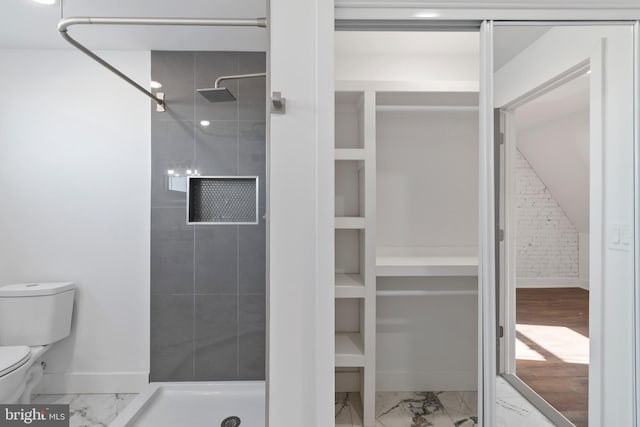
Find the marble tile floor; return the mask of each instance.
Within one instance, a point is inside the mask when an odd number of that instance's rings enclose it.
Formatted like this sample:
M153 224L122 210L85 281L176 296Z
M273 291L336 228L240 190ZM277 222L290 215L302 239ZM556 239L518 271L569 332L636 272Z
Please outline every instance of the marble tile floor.
M70 427L107 427L115 418L137 395L135 394L72 394L68 395L35 395L32 399L32 403L39 404L70 404Z
M472 427L477 425L477 394L473 392L384 392L376 394L376 427ZM75 394L71 395L35 395L32 403L45 404L70 404L70 427L107 427L124 408L135 398L136 394ZM497 402L497 427L531 427L554 426L546 418L503 379L498 376L496 387ZM335 408L336 427L361 427L361 402L358 393L336 393Z
M477 425L477 394L473 392L378 392L376 396L376 427L472 427ZM361 401L358 393L336 393L335 408L336 427L361 427Z
M496 382L496 427L511 427L515 426L522 427L538 427L555 426L548 419L502 377L497 377Z

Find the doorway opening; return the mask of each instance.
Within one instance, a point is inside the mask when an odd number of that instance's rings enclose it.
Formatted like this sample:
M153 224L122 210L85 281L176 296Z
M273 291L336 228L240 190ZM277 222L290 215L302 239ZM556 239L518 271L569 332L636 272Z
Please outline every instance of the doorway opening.
M577 426L586 426L588 417L589 321L589 125L589 71L579 76L515 110L517 125L515 174L516 187L516 375L550 404Z
M509 349L501 370L510 383L551 419L559 420L561 425L588 426L589 334L589 302L590 160L590 70L585 64L565 78L550 85L502 113L505 142L503 171L505 182L503 215L510 223L505 259L509 273L505 277L505 294L512 297L505 301L510 333L505 344Z

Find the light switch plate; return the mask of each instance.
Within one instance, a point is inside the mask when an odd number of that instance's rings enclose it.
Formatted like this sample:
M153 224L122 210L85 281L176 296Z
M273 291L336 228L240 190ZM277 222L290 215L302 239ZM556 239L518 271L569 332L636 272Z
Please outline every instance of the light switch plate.
M607 246L609 249L621 251L630 251L632 244L632 240L633 238L630 225L626 224L611 224L608 226L607 241Z

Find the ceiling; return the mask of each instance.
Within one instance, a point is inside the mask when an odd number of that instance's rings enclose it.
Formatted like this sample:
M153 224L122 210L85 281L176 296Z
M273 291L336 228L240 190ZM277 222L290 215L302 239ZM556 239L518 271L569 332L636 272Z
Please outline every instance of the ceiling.
M266 0L182 0L178 1L158 0L137 0L115 1L95 0L58 0L54 6L41 5L31 0L2 0L3 24L0 28L0 49L43 49L70 48L57 32L56 27L61 15L61 1L63 5L64 17L82 16L101 17L175 17L198 18L211 17L226 18L253 18L266 16ZM267 30L263 28L159 27L78 26L70 29L69 33L82 43L93 49L146 50L220 50L265 51L267 44Z
M494 29L494 71L497 71L527 47L544 34L551 29L551 26L541 26L532 25L528 26L496 26Z
M589 94L589 88L590 80L588 74L584 74L537 98L518 108L517 111L518 129L527 129L533 127L542 123L552 121L579 111L588 110L590 101Z

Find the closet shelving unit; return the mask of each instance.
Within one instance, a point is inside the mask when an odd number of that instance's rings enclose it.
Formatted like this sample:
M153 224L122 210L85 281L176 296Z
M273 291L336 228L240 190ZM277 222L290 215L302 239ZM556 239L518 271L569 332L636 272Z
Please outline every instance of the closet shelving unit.
M403 301L417 304L415 297L443 298L453 305L451 298L475 298L477 287L472 284L478 269L476 220L468 221L470 215L477 215L477 208L469 198L476 188L457 188L446 163L462 153L462 160L477 165L477 150L469 146L469 141L477 141L477 137L462 134L459 141L449 141L445 125L441 126L441 142L436 134L421 139L428 127L445 115L455 124L460 119L469 129L469 118L477 112L477 92L465 90L432 92L406 84L395 85L389 82L336 82L335 193L336 264L335 269L336 325L336 391L360 391L364 427L375 426L375 394L378 389L390 391L412 382L404 391L418 391L422 377L413 382L409 375L383 374L376 388L376 320L376 298L388 314L387 296L396 300L391 306L402 309ZM420 148L413 155L412 138L417 145L433 143L441 147L443 159L424 159L424 169L420 164L423 153ZM466 176L466 186L477 182L471 169ZM430 193L439 178L445 191ZM415 351L427 349L421 341ZM389 363L389 355L385 353L382 362ZM382 336L393 341L398 337Z
M374 425L375 397L375 195L375 93L368 91L338 91L335 96L336 104L335 165L335 286L336 308L335 359L337 388L352 389L356 387L360 390L365 425Z

